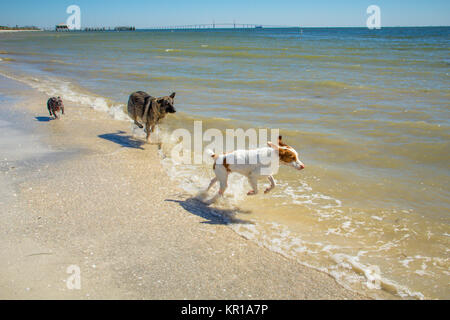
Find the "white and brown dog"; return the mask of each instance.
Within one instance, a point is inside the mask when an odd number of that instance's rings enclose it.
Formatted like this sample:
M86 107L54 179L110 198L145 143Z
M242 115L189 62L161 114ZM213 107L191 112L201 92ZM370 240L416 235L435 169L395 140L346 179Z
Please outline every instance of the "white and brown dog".
M270 187L266 188L265 193L270 192L276 185L273 175L273 170L267 170L267 159L273 157L278 157L280 163L290 166L298 170L304 169L305 165L299 160L297 151L281 141L283 137L279 136L278 145L268 142L268 147L251 150L238 150L221 155L217 155L211 151L209 152L214 161L213 168L216 176L211 181L206 191L209 191L218 180L220 184L219 195L223 195L227 187L228 175L232 172L237 172L247 177L252 188L246 195L254 195L258 193L257 184L258 177L267 176L270 183Z

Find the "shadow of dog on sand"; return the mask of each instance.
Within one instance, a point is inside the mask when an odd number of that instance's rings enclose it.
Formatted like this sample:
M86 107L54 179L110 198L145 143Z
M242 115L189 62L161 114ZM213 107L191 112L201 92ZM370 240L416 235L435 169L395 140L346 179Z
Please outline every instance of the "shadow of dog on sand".
M131 136L126 134L126 132L120 130L115 133L111 133L98 135L98 137L115 143L121 145L122 147L139 149L143 150L142 145L146 142L139 140L138 140Z
M34 118L36 119L36 120L40 122L48 122L55 119L51 118L53 117L43 116L38 116Z
M165 201L178 203L185 210L206 220L200 223L209 224L219 224L223 225L236 224L253 224L253 222L235 218L236 214L241 213L249 213L251 212L240 210L239 208L233 209L225 209L213 208L196 198L189 198L185 200L180 200L166 199Z

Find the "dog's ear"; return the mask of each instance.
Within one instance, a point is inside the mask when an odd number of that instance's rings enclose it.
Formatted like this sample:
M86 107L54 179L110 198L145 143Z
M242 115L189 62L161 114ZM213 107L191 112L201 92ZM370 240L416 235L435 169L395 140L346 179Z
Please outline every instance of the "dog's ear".
M282 137L281 134L278 138L278 145L282 147L289 147L288 145L283 142L282 141Z
M279 150L279 146L274 144L275 143L273 143L269 141L268 143L267 143L269 147L273 148L275 150Z
M170 96L170 98L174 99L176 94L174 91Z

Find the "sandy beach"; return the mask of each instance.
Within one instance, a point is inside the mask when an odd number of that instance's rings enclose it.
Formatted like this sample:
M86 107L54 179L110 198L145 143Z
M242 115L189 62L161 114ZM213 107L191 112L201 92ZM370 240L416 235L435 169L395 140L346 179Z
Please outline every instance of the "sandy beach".
M235 233L217 213L230 216L233 212L215 212L177 188L162 168L157 146L145 144L131 137L130 123L114 120L106 114L87 107L66 103L66 115L57 121L49 119L45 104L48 97L30 88L2 77L0 87L3 137L0 141L1 187L0 244L0 299L308 299L362 299L366 298L342 287L329 275L309 268L247 240ZM81 290L69 290L65 283L70 275L65 271L72 265L79 266L81 273ZM12 99L20 90L21 100Z

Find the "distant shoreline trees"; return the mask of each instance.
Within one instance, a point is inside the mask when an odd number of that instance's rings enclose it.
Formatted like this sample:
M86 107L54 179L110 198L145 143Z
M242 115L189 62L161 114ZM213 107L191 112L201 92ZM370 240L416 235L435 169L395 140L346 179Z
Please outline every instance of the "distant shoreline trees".
M14 27L4 26L0 26L0 30L39 30L41 29L35 26L26 26L20 27L17 25Z

